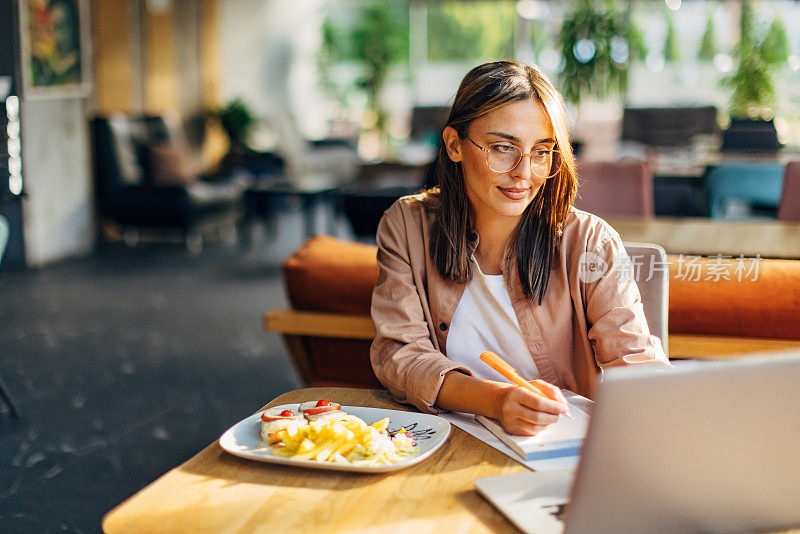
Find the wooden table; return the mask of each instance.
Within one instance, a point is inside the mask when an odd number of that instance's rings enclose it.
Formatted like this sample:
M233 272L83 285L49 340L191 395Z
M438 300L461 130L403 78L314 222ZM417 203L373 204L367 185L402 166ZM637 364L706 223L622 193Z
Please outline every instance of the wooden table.
M721 254L736 257L743 253L747 257L755 257L757 253L763 258L777 258L796 259L800 258L800 223L784 222L769 220L753 220L741 221L699 218L679 218L659 217L651 219L636 219L616 217L607 217L607 222L619 232L625 242L642 242L660 244L668 253L708 255Z
M394 473L368 475L296 468L244 460L227 453L215 442L182 465L172 470L109 512L101 524L107 534L167 532L184 533L362 532L366 530L423 533L446 532L516 532L515 528L474 490L473 480L481 477L527 472L525 467L454 426L447 442L434 455L417 465ZM405 410L409 407L394 403L386 391L342 388L307 388L283 394L264 407L324 398L334 399L346 405L378 407Z
M473 480L480 477L526 472L527 468L454 426L446 444L431 457L417 465L394 473L368 475L306 469L244 460L227 453L215 442L182 465L172 470L108 513L102 523L104 533L185 532L189 533L222 532L262 533L305 531L312 532L351 532L373 529L420 533L429 532L504 532L516 529L474 490ZM268 406L326 398L348 405L408 410L407 406L396 404L385 391L336 388L310 388L287 393L270 402Z

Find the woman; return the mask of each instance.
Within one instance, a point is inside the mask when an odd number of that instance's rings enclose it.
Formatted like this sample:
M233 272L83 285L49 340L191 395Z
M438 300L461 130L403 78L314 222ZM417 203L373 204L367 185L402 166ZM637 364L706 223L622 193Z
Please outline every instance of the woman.
M571 207L577 190L576 168L568 134L563 99L538 68L507 60L478 66L466 75L458 90L444 132L437 165L439 188L398 200L384 215L377 232L379 279L373 293L371 314L377 330L370 357L377 378L400 400L432 414L444 408L497 418L510 433L533 435L554 422L566 411L566 403L541 398L509 383L477 358L484 349L497 352L529 380L537 378L590 397L597 374L608 367L647 363L669 364L659 340L649 334L637 285L628 277L614 275L627 258L619 235L600 218ZM591 266L603 267L601 277Z

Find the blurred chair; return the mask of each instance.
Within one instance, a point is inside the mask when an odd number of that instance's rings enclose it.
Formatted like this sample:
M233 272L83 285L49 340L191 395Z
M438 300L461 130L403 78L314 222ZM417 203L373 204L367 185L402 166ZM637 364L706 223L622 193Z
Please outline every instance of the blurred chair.
M625 243L625 248L632 262L634 278L640 290L645 315L651 333L660 339L665 353L668 353L669 272L668 258L665 250L660 245L645 243Z
M8 222L4 217L0 215L0 264L2 260L8 240L10 228ZM7 405L12 416L12 417L19 418L19 414L0 376L0 396Z
M161 116L145 116L129 117L119 113L106 117L97 117L92 121L95 150L96 192L98 211L104 220L113 221L126 230L177 228L185 235L187 248L196 253L202 247L202 229L209 227L234 229L242 212L243 194L248 184L233 176L221 178L200 175L194 168L181 140L179 128Z
M777 216L778 220L789 221L800 221L800 161L792 161L787 164L784 174L784 181Z
M354 233L359 240L374 243L378 225L385 211L400 197L417 193L425 180L429 164L409 164L398 162L380 162L360 165L357 183L341 189L342 209L349 222Z
M372 370L369 354L371 342L375 334L370 315L371 295L379 273L376 257L377 246L343 241L327 236L318 236L309 240L283 263L283 272L291 310L272 310L265 315L265 326L267 330L281 333L298 371L307 386L339 386L381 388Z
M354 180L360 160L355 144L342 140L309 141L303 134L294 115L287 110L274 110L266 121L273 129L277 135L279 140L276 150L285 161L286 171L290 181L309 176L325 175L329 177L332 182L341 184Z
M653 179L651 171L644 162L587 162L578 164L579 187L575 207L600 216L625 216L649 218L654 216Z
M370 316L371 295L379 273L375 246L346 242L327 236L319 236L309 240L285 262L283 269L291 310L270 310L265 316L265 329L282 334L295 364L307 386L381 387L373 373L369 356L370 346L376 332ZM633 276L639 286L645 313L652 334L659 337L666 353L668 349L667 338L669 279L669 268L665 251L657 245L633 243L625 245L632 262Z
M749 164L747 165L727 165L709 166L704 179L707 203L709 215L714 218L745 216L750 216L754 210L766 210L773 216L780 202L784 170L783 165L765 164ZM741 215L732 213L737 205L744 205L745 211Z
M434 155L432 161L422 162L387 161L376 163L363 163L359 169L357 183L342 190L342 208L357 238L362 241L374 243L378 224L384 212L401 196L417 193L420 189L437 185L438 181L435 175L436 157L445 123L450 111L449 106L416 106L412 109L410 142L431 147Z
M399 198L403 196L417 193L420 189L420 185L398 185L376 188L355 186L347 188L342 191L342 208L357 239L366 242L374 243L379 222L386 210Z

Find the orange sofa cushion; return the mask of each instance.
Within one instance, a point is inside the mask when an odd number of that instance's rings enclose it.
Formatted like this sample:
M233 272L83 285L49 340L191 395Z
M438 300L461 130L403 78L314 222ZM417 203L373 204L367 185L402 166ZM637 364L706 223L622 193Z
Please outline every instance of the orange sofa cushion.
M690 265L687 256L670 255L669 310L669 332L676 333L757 337L800 340L800 261L767 259L751 260L700 258Z
M351 242L344 242L329 236L319 236L310 239L284 263L283 268L289 300L293 308L299 311L310 311L360 315L369 315L372 291L378 278L377 247Z

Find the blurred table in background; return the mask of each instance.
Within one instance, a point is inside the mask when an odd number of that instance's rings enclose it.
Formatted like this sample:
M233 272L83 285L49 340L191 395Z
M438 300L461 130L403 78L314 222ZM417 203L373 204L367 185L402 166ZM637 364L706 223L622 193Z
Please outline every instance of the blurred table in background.
M416 160L414 161L390 161L362 163L359 167L356 181L341 188L340 193L340 207L347 218L356 237L361 240L374 240L379 222L383 214L399 197L417 193L423 187L431 160Z
M740 256L751 257L800 259L800 223L791 223L768 220L756 220L738 221L701 218L687 218L657 217L651 220L615 218L608 217L607 222L618 231L625 242L642 242L660 244L668 253L681 254Z
M242 232L245 246L250 244L249 234L253 223L258 221L266 224L273 237L276 231L277 217L282 210L296 206L303 211L304 233L306 238L316 235L315 215L318 206L327 203L331 205L333 213L329 219L327 231L334 236L336 231L336 221L339 215L339 192L342 184L330 174L313 174L290 180L282 177L260 180L244 193L245 209Z

